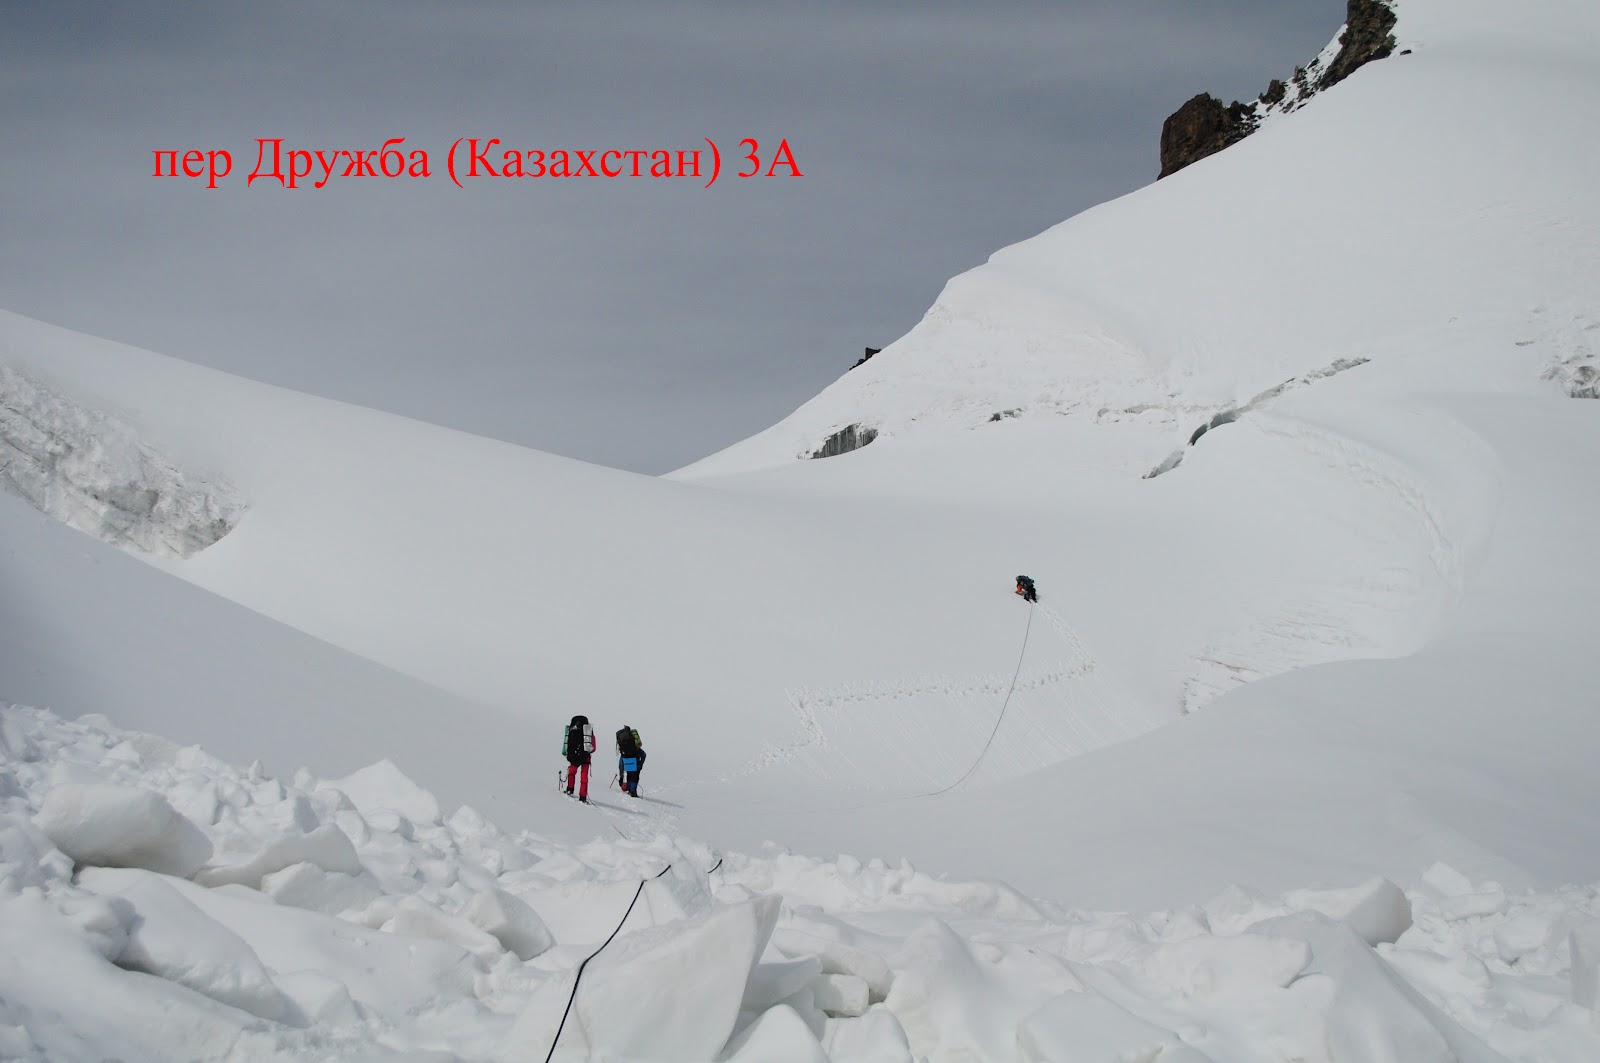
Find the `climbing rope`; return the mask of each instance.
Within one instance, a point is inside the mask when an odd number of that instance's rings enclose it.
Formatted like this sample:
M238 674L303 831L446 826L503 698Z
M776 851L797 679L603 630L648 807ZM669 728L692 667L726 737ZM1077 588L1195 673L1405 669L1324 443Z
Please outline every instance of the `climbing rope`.
M868 808L883 803L920 799L941 795L954 789L967 779L982 762L991 747L1003 721L1020 676L1020 672L1028 647L1033 616L1033 604L1029 603L1030 609L1018 658L1005 696L991 732L978 756L962 775L951 783L937 790L921 793L908 794L890 798L886 802L876 799L846 807L853 810Z
M648 881L661 878L674 866L670 863L650 880L641 880L634 896L622 918L604 943L580 963L569 999L547 1055L545 1063L550 1063L562 1032L573 1005L583 972L588 963L607 947L617 935L631 913Z
M1028 644L1035 607L1030 601L1028 617L1021 649L1008 689L990 735L979 755L960 777L945 787L927 794L917 795L921 797L936 796L952 790L966 780L983 760L992 745L1000 727L1016 687Z
M648 882L662 877L675 866L671 862L651 879L641 880L635 894L622 918L606 940L579 965L572 990L561 1020L544 1063L550 1063L574 1003L579 984L585 967L592 960L611 943L626 922ZM720 856L715 865L705 873L709 875L720 869L724 860Z

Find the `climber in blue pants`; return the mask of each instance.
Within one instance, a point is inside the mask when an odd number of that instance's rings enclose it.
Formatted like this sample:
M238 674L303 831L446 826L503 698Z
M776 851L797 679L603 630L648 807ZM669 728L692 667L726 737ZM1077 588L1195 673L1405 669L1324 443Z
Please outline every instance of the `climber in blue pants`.
M639 733L636 729L625 726L616 732L616 742L619 759L618 781L623 790L631 796L637 798L639 777L646 755Z

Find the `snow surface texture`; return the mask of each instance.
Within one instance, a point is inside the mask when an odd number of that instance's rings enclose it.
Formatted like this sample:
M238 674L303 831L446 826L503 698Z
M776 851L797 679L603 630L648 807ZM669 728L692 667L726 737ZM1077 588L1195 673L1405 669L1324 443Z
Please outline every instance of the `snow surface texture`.
M1570 396L1576 398L1600 398L1600 321L1583 315L1575 315L1564 327L1555 344L1556 352L1544 377L1555 382ZM1522 344L1531 345L1532 340L1523 340Z
M445 814L433 796L384 762L346 780L278 779L92 717L69 723L41 710L0 708L0 1050L8 1059L327 1059L527 1060L549 1050L581 961L609 934L643 879L647 882L619 937L587 967L554 1058L656 1061L769 1060L851 1063L1113 1060L1465 1063L1594 1059L1600 1048L1595 996L1600 950L1600 887L1520 894L1436 864L1405 891L1381 879L1341 889L1297 890L1273 899L1233 887L1205 904L1141 916L1084 910L1024 897L997 883L936 880L902 862L808 859L771 846L759 854L718 853L684 838L604 839L573 847L527 832L512 837L467 807ZM206 836L215 854L194 878L68 856L51 837L118 834L131 801L153 802ZM239 866L274 869L235 885Z
M171 460L143 441L131 426L111 416L81 407L0 363L0 486L68 525L115 545L168 557L186 558L220 540L239 521L244 507L226 483L191 482Z
M142 1037L183 1037L192 1055L265 1052L535 1054L570 973L651 873L675 869L644 892L619 957L697 993L707 1022L664 1049L745 1059L878 1058L1212 1058L1591 1060L1600 973L1593 890L1600 866L1593 673L1600 426L1591 400L1600 270L1599 6L1578 0L1404 0L1396 33L1406 54L1369 66L1223 153L1014 247L951 282L921 325L775 427L668 479L636 477L274 388L0 313L0 362L63 410L135 427L185 469L223 470L251 511L227 536L188 558L118 552L0 496L0 671L6 695L266 764L243 774L93 721L57 742L46 716L7 737L15 899L5 903L5 1007L28 1011L22 1047L71 1058ZM588 807L549 787L561 722L639 727L650 754L639 801L615 797L602 756ZM604 1011L609 989L576 1011L572 1052L635 1052L638 1029ZM822 460L802 460L851 424L876 430L872 444ZM767 838L810 853L876 853L892 862L820 861L760 848ZM785 898L761 960L740 970L767 930L767 893ZM1017 571L1040 581L1036 608L1009 594ZM60 1020L80 994L100 1002L96 1020ZM706 880L714 855L685 836L742 851ZM187 1016L180 1034L148 1027L155 1013ZM71 886L67 850L98 863ZM43 981L18 957L59 956ZM683 976L702 951L715 979Z

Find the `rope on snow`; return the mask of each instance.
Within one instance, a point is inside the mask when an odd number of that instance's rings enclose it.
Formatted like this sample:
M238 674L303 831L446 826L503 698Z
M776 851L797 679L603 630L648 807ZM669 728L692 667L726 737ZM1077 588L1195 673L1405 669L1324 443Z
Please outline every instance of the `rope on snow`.
M1030 602L1028 619L1016 666L1000 710L990 735L979 755L962 775L952 783L938 790L918 796L925 797L937 796L951 790L966 780L983 760L992 745L1003 720L1018 681L1022 664L1025 656L1031 632L1031 625L1034 613L1034 604Z

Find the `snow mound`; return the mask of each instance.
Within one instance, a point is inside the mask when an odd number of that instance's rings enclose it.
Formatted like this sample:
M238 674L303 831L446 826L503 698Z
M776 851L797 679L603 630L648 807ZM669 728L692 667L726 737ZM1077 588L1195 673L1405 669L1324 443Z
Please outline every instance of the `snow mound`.
M126 945L117 956L107 957L124 969L140 971L183 985L213 999L266 1019L281 1020L285 1016L286 1002L253 950L238 936L206 916L155 873L130 869L88 868L77 877L80 886L102 896L126 901L131 911Z
M588 966L575 1004L563 1030L556 1059L575 1060L594 1058L648 1059L671 1063L689 1063L716 1058L733 1032L745 986L778 916L777 898L769 897L708 911L686 922L623 937ZM552 1043L572 993L572 978L550 983L531 1003L517 1023L506 1046L508 1051L528 1053Z
M1401 888L1385 879L1375 879L1355 887L1345 889L1292 891L1285 895L1286 902L1296 910L1317 912L1348 926L1372 946L1397 941L1413 924L1410 904Z
M1141 1019L1099 993L1089 991L1063 994L1053 998L1027 1017L1019 1027L1020 1058L1030 1063L1121 1063L1126 1060L1155 1061L1162 1063L1211 1063L1210 1057L1185 1044L1171 1031Z
M302 864L309 864L321 871L358 876L363 870L355 849L347 835L333 824L323 824L305 833L287 834L272 840L257 853L242 861L208 868L194 876L202 885L213 886L236 884L259 888L266 876Z
M522 960L529 960L551 948L556 942L536 911L521 899L498 888L491 888L477 894L462 913L473 925L497 939L504 948Z
M439 822L440 810L437 800L404 774L390 760L382 760L340 779L330 781L330 785L343 792L363 815L369 818L386 811L397 813L412 823L428 824Z
M827 1021L823 1044L831 1059L847 1063L913 1063L909 1045L902 1026L882 1004L873 1006L866 1014L856 1018L831 1019Z
M581 965L628 914L613 942L585 967L555 1058L832 1060L836 1063L1159 1059L1253 1063L1276 1058L1549 1063L1600 1058L1600 1030L1594 1019L1600 935L1600 887L1520 894L1437 865L1407 891L1381 879L1346 888L1311 887L1269 899L1235 887L1203 907L1139 914L1086 911L1021 896L1000 884L948 882L876 859L819 860L778 850L721 856L687 839L599 840L575 847L529 833L510 838L470 808L414 825L380 807L371 823L336 786L301 772L291 784L89 718L70 724L41 711L7 708L0 723L0 1050L21 1059L370 1058L374 1044L389 1058L444 1050L460 1060L522 1060L549 1051ZM80 870L32 822L69 785L162 795L146 808L186 809L220 853L271 852L320 832L338 832L358 860L359 872L331 872L306 861L263 876L260 890L233 882L213 887L141 869ZM128 824L128 800L73 801L79 828L101 809L110 823ZM105 784L61 784L61 777L103 777Z
M804 1019L791 1007L779 1006L766 1011L729 1043L727 1050L720 1058L724 1063L828 1063L831 1058L855 1058L847 1056L831 1057L823 1048Z
M122 786L65 784L49 791L38 814L38 825L56 846L80 864L142 868L183 877L195 874L213 854L210 842L195 825L175 811L161 794Z
M7 1057L35 1061L96 1061L115 1059L133 1063L156 1063L176 1059L285 1059L264 1021L170 981L116 968L101 954L57 900L25 895L0 899L0 1037L5 1037Z
M74 528L125 549L179 559L192 556L226 536L243 516L244 505L228 484L187 476L174 461L143 440L133 426L105 412L87 409L8 366L0 365L0 487Z

